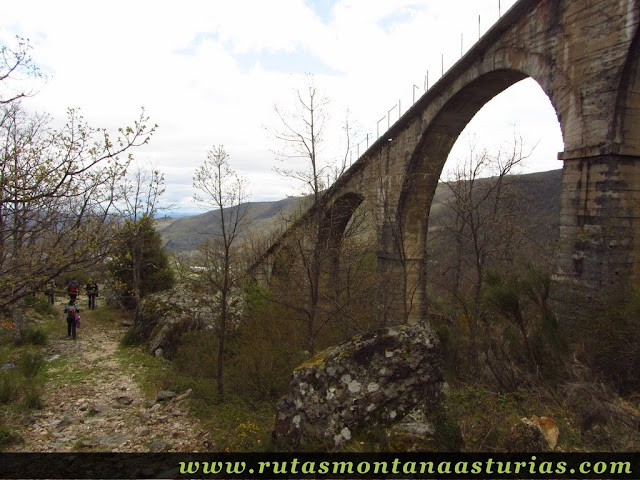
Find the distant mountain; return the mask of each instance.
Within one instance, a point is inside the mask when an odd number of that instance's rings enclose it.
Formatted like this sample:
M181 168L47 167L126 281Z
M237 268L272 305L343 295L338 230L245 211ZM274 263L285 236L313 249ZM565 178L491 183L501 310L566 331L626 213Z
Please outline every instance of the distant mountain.
M557 236L561 189L561 169L551 171L520 175L518 179L524 196L534 202L531 217L523 220L538 225L534 234L541 239L551 239ZM162 236L165 247L170 251L191 251L207 239L212 238L220 233L218 212L210 211L203 214L158 220L157 229ZM271 232L282 224L287 214L293 211L302 201L302 197L292 197L272 202L253 202L249 204L250 230L263 233ZM440 185L436 191L431 216L434 220L445 212L441 207L449 190Z
M165 248L170 251L191 251L204 241L220 234L219 212L215 211L210 211L203 214L173 218L159 219L155 227L162 236ZM275 230L283 221L286 215L294 209L302 199L298 197L289 197L282 200L271 202L252 202L248 204L250 231L267 232Z

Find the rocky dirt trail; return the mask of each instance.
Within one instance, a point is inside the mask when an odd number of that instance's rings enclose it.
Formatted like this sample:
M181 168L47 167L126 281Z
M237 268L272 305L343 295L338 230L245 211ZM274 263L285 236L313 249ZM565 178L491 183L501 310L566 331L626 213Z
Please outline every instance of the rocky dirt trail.
M211 449L206 435L196 420L187 416L189 392L160 392L154 398L146 398L138 382L145 366L126 361L126 355L118 351L118 342L126 330L112 321L98 321L95 312L83 310L82 323L75 341L67 338L66 323L61 314L59 328L50 335L45 358L48 363L48 379L42 390L43 408L24 415L19 421L23 442L15 445L11 450L34 452L101 451L116 452L206 451Z

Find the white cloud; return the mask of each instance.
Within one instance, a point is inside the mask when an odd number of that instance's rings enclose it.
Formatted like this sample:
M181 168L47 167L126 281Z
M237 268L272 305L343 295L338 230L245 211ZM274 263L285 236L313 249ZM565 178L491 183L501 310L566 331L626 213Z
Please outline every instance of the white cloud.
M154 162L166 173L168 201L179 201L190 211L191 176L212 145L224 143L236 168L251 180L254 199L275 199L298 191L272 172L274 143L263 127L274 122L273 103L286 103L308 67L316 74L316 81L332 100L333 119L340 119L348 106L365 134L375 135L377 122L400 99L403 112L413 103L414 84L422 88L428 70L431 86L441 75L441 58L447 70L460 56L461 40L465 52L478 37L478 14L483 32L497 19L497 0L464 0L441 2L422 0L341 0L315 3L310 0L280 0L267 2L258 0L161 2L116 0L108 2L26 0L4 4L0 27L0 41L11 43L12 35L19 34L31 38L35 60L53 75L29 105L62 118L67 107L79 107L92 124L113 128L135 119L142 105L159 128L151 143L135 153L142 162ZM481 133L487 139L494 131L503 131L505 140L511 136L510 123L518 122L532 144L542 137L541 156L547 158L562 148L553 111L539 88L530 82L512 88L504 98L499 96L480 112L469 128L492 125ZM502 13L515 1L502 0ZM560 167L551 161L542 168Z

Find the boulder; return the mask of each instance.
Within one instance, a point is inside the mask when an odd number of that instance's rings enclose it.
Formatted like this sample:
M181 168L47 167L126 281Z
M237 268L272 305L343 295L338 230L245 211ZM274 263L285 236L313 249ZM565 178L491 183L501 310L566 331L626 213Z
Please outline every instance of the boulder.
M559 434L559 430L553 419L546 417L540 417L533 415L530 419L522 418L519 423L514 426L511 431L507 446L509 451L514 452L536 452L553 451L557 444Z
M402 326L377 330L355 337L350 341L320 353L296 369L289 387L289 394L278 403L274 437L295 449L339 449L363 426L378 423L387 426L400 423L408 413L418 411L427 412L437 403L443 387L442 360L436 336L428 326L423 324L411 324Z
M187 332L215 328L220 301L220 296L185 285L180 285L169 290L157 293L144 298L141 302L135 322L137 334L144 340L148 341L149 353L170 359L174 357L182 335ZM239 323L242 316L242 298L238 295L233 295L230 307L231 320L228 324L229 329L235 328Z

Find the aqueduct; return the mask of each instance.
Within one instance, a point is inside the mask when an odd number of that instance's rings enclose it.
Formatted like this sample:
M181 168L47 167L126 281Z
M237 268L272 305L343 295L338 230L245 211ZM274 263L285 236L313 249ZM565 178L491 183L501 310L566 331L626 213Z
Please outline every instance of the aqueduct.
M426 240L430 206L447 156L464 127L487 102L513 84L527 77L533 78L546 93L556 111L564 141L564 151L557 155L563 162L561 218L555 277L563 292L563 301L582 304L601 290L637 281L640 277L640 32L640 0L519 0L487 33L380 138L366 152L326 193L317 208L323 208L328 238L336 242L356 207L364 202L374 211L378 237L378 265L383 271L402 279L398 314L413 322L426 316Z

